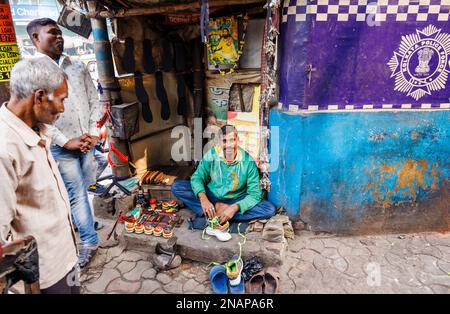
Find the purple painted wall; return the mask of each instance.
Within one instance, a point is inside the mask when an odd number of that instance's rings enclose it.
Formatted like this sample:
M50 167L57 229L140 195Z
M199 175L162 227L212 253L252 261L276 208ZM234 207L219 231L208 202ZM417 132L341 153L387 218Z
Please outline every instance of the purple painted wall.
M284 206L291 218L306 221L313 230L348 233L371 233L445 230L449 229L450 179L449 149L450 145L450 104L450 2L446 0L389 1L333 0L286 0L282 9L280 52L280 110L271 111L269 123L271 127L279 127L280 166L271 173L272 189L268 198L279 206Z
M450 40L450 24L449 20L450 2L444 0L414 1L367 1L353 0L345 1L333 0L317 1L287 0L282 10L281 39L280 100L284 109L336 109L409 108L449 108ZM410 3L405 5L398 3Z

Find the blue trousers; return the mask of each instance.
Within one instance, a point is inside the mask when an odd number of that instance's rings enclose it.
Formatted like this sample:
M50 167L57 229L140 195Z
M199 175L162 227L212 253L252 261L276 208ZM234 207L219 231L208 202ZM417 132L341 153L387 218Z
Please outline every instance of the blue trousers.
M72 151L52 144L51 151L53 156L56 161L69 196L72 217L72 221L79 231L80 238L84 246L98 246L98 236L94 226L94 219L89 201L87 189L90 184L95 184L96 165L92 150L84 155L81 151Z
M101 176L105 169L107 168L108 164L107 157L106 159L105 154L100 151L96 150L98 149L93 149L93 154L97 164L96 176L96 180L98 180Z
M172 193L189 208L195 213L198 218L204 216L200 201L194 193L189 180L177 180L172 183L171 189ZM243 214L237 212L231 221L249 221L255 219L266 219L275 215L276 211L275 206L268 201L263 200L252 208L248 210ZM225 203L231 205L241 200L246 196L231 200L220 200L206 187L206 194L210 202L215 205L218 202Z

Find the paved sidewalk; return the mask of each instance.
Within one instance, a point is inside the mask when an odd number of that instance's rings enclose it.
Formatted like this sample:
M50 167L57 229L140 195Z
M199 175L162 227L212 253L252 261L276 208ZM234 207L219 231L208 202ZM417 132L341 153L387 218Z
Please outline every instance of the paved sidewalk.
M450 293L450 234L428 233L401 235L393 235L346 237L323 236L303 232L290 243L288 258L281 268L281 292L288 293L295 291L295 293Z
M317 235L310 232L300 232L294 240L289 240L289 249L284 262L280 269L280 293L450 293L450 234L428 233L401 235L366 236L350 237L339 237L327 235ZM158 273L152 266L150 253L126 250L120 245L106 249L99 249L99 253L86 271L81 275L82 293L212 293L209 285L208 274L209 269L206 264L185 260L179 268Z

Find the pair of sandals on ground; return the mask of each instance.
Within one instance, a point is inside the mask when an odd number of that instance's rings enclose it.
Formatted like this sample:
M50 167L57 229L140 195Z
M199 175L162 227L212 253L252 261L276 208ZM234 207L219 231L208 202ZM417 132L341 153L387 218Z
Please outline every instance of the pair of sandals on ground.
M278 292L280 276L276 268L270 267L265 270L261 270L253 274L248 281L244 283L244 279L248 278L248 274L243 277L243 269L246 268L248 272L252 266L247 264L255 263L253 258L244 263L240 257L234 256L229 262L223 265L216 265L211 269L209 278L213 292L217 294L243 294L246 292L252 294L274 294Z
M278 292L279 282L280 275L276 268L272 267L268 267L265 271L263 270L253 275L245 284L247 293L254 294L274 294Z

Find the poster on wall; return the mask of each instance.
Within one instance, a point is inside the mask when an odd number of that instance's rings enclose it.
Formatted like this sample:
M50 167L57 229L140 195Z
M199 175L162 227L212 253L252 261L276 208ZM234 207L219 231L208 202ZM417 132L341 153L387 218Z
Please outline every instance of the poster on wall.
M239 137L239 146L246 150L253 158L255 162L259 163L259 140L260 136L259 129L259 125L260 106L259 102L260 94L260 85L255 85L253 88L254 92L251 101L251 111L247 112L227 111L227 124L231 124L237 129Z
M351 0L346 1L332 0L319 1L299 0L286 0L282 9L280 73L280 102L283 110L344 110L367 109L427 109L450 108L450 0L422 0L414 1L392 0L375 0L371 1Z
M230 91L231 85L230 83L220 79L208 79L207 89L206 93L207 97L208 108L211 109L217 119L223 122L227 121L227 114L229 103Z
M231 16L232 17L225 17L209 20L209 32L208 36L209 40L208 47L208 69L213 70L219 68L228 68L233 67L239 58L238 49L239 51L238 24L236 18Z
M9 82L10 78L10 73L11 69L18 61L20 56L18 47L16 41L16 37L9 5L0 5L0 82Z

